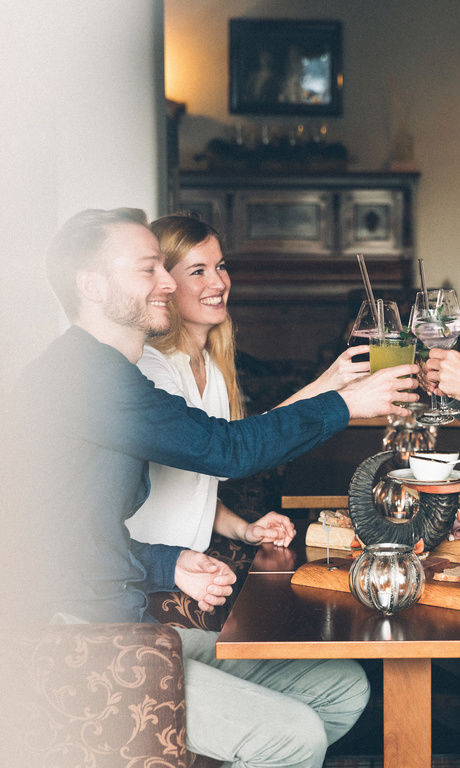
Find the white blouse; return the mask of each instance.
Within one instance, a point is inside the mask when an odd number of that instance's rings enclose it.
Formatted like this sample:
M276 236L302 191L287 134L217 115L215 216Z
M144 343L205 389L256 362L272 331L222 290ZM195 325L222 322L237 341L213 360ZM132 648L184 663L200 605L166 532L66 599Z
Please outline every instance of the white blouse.
M186 547L203 552L209 546L216 509L218 478L157 464L151 462L149 467L151 491L145 503L126 523L132 537L141 542L166 544ZM190 366L190 357L179 350L166 356L150 346L145 346L138 365L143 374L153 381L157 387L184 398L188 405L202 409L209 415L229 420L230 416L227 389L221 372L205 350L206 386L201 397Z

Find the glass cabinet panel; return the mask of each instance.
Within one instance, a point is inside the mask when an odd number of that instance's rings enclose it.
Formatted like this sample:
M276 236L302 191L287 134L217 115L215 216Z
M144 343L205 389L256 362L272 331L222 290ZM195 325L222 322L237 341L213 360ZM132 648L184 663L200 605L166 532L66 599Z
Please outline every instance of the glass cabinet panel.
M243 252L283 252L287 254L298 253L330 253L333 240L333 226L331 194L322 192L272 191L255 191L235 192L233 227L235 250Z
M246 235L248 239L261 239L272 238L280 240L310 240L317 241L320 236L320 219L321 213L320 206L313 203L298 204L274 203L252 203L248 202L246 212Z
M341 194L340 233L343 253L347 255L359 252L370 255L374 253L391 255L402 254L402 227L403 207L402 192L395 190L377 190L355 190L345 192Z

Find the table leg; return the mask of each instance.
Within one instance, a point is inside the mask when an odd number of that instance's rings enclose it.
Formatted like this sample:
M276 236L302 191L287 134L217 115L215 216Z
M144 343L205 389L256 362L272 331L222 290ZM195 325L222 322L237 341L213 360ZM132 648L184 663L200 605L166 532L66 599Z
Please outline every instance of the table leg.
M431 764L431 659L384 659L384 768L430 768Z

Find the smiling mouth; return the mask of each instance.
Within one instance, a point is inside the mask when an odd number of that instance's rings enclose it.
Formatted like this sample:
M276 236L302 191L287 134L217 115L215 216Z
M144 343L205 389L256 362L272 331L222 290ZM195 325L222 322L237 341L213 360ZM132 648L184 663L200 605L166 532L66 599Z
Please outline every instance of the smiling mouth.
M200 300L202 304L206 305L207 306L218 306L224 303L223 298L223 296L217 296L213 297L207 297Z
M152 300L148 302L151 306L160 307L165 307L165 309L168 305L168 301L154 300Z

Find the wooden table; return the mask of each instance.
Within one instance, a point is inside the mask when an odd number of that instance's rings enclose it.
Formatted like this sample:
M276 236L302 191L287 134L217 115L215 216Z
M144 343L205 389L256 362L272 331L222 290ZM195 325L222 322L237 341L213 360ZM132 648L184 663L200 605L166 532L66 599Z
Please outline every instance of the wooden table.
M216 647L217 658L266 658L383 658L384 682L384 768L431 768L431 658L460 657L460 611L416 605L392 617L382 617L376 612L363 606L347 593L291 585L291 575L302 559L305 563L304 530L302 526L291 550L291 559L270 545L264 546L257 555L244 586L219 636ZM314 551L309 547L308 559L314 558ZM324 550L317 549L318 557L324 557Z

